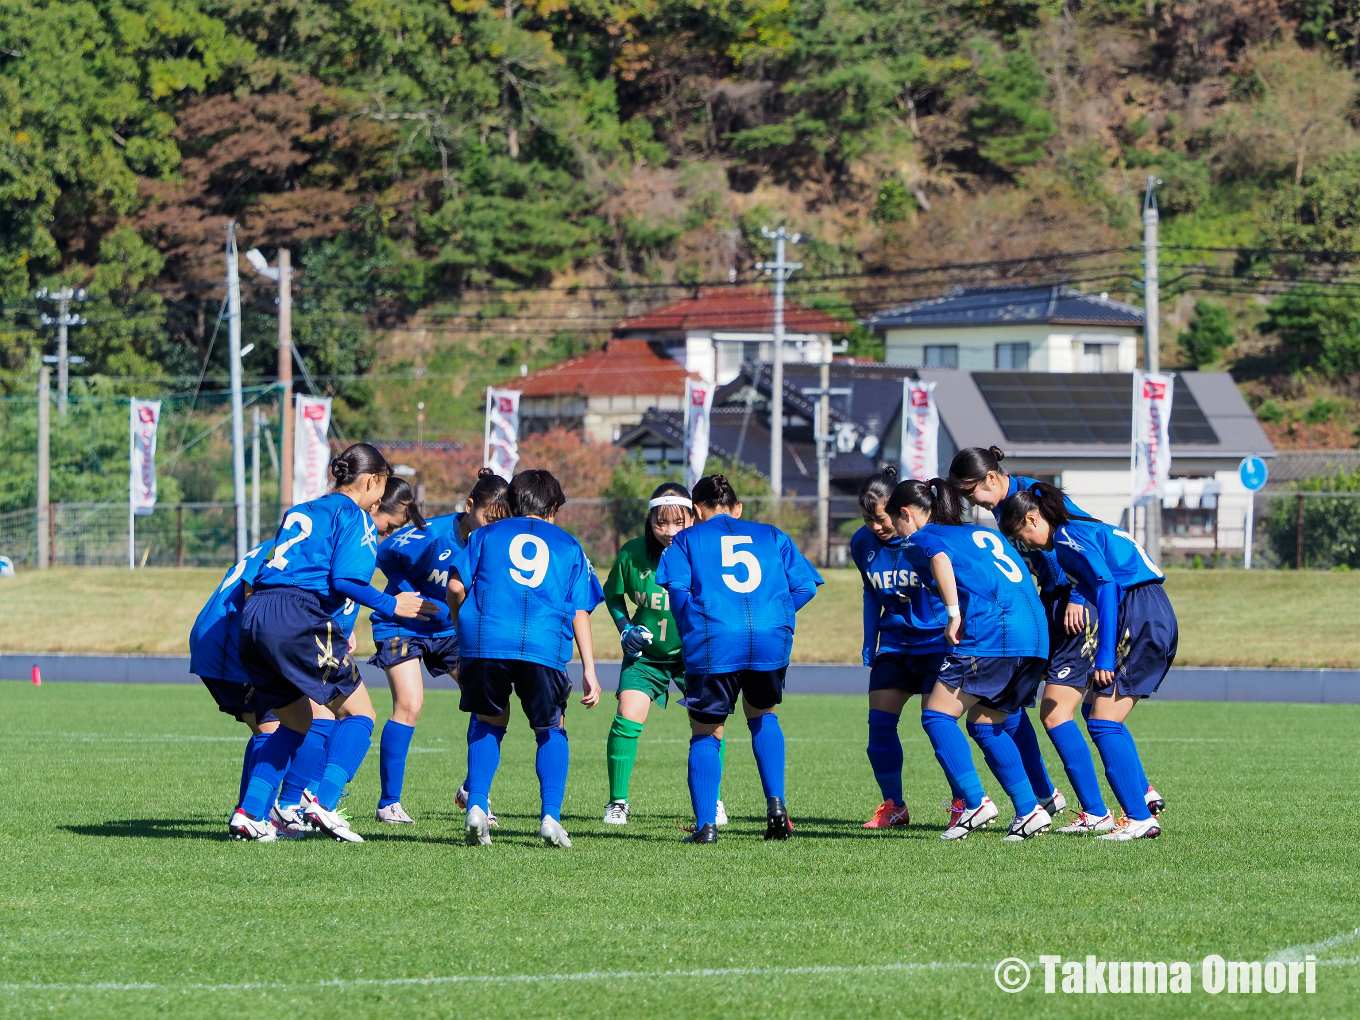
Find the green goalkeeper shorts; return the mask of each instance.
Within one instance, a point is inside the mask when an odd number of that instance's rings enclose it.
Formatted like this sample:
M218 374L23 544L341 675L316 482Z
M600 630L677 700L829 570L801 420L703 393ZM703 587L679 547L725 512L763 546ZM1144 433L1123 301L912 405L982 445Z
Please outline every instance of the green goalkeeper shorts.
M685 676L683 665L679 662L662 664L636 658L624 664L621 670L618 691L634 690L646 693L652 701L665 708L667 704L670 684L674 683L683 695Z

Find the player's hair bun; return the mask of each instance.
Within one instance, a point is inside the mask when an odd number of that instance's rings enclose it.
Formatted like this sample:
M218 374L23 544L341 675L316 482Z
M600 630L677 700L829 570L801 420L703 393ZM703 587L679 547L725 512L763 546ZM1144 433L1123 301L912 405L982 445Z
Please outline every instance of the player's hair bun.
M493 469L489 467L484 467L479 469L476 477L478 481L491 477L499 477Z
M894 480L898 478L898 472L897 468L891 465L886 465L881 473L889 480Z
M693 503L707 507L713 507L729 510L735 508L739 501L734 489L726 476L722 474L713 474L699 479L695 484L692 495Z
M391 475L391 469L384 457L375 447L365 443L360 443L352 445L331 461L329 467L337 489L353 484L362 474L376 474L386 477Z
M1005 453L998 447L994 445L989 447L989 451L995 460L999 463L1005 459Z

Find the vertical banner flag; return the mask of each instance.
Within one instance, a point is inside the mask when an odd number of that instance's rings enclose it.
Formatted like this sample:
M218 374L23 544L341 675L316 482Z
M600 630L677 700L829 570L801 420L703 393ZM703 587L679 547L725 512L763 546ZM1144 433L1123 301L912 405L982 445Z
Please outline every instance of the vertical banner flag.
M519 460L518 443L520 391L512 390L500 390L488 387L486 399L486 417L484 441L484 466L489 467L498 475L508 481L512 479L515 466Z
M685 485L692 490L699 477L703 477L709 450L711 409L714 395L714 386L687 378L685 394L684 436L685 444Z
M1135 384L1133 418L1133 503L1138 506L1149 505L1157 491L1169 477L1171 458L1169 435L1169 424L1172 408L1174 377L1168 374L1135 372Z
M148 515L152 513L157 499L157 483L155 463L158 424L161 411L161 401L149 401L133 398L131 402L130 419L131 440L130 445L130 502L133 512L138 515Z
M900 477L904 480L910 479L927 480L938 476L938 437L939 421L938 408L933 395L935 383L904 377L903 388Z
M325 495L329 487L331 450L327 438L331 414L331 399L296 393L294 421L294 465L292 503L299 504Z

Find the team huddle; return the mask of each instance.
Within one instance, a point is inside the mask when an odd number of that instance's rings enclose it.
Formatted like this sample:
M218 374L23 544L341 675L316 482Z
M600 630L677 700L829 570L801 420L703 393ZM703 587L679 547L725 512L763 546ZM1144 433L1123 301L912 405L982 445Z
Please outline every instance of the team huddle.
M539 835L547 846L572 846L560 819L571 759L564 718L573 685L566 671L575 647L582 664L582 706L600 703L589 614L603 601L618 629L623 661L606 750L609 797L602 821L626 826L637 745L653 702L665 708L674 685L691 722L687 781L695 820L686 842L714 843L727 819L721 796L726 721L741 704L767 805L765 839L788 839L794 830L785 801L785 739L778 719L798 611L812 599L823 579L786 534L772 525L742 520L742 503L723 475L702 477L692 490L666 482L652 494L642 535L623 546L603 587L578 540L553 522L567 498L550 472L525 470L508 482L483 468L462 512L424 520L411 489L372 446L356 443L331 462L334 492L287 510L276 536L234 564L199 615L191 635L191 664L223 711L250 726L230 835L261 843L319 832L339 841L362 842L339 803L371 748L376 714L354 659L359 606L370 609L376 665L387 675L394 707L380 734L378 822L412 824L401 802L407 757L423 703L423 669L455 677L468 722L466 778L456 793L469 846L491 844L491 794L514 694L535 733L541 802ZM899 482L891 468L864 481L859 498L865 524L851 539L851 552L864 580L864 664L870 667L868 757L883 798L866 829L908 825L898 722L911 695L922 695L921 723L951 789L944 839L961 839L996 819L958 722L960 717L1015 810L1006 840L1027 840L1051 828L1067 801L1049 778L1027 711L1044 685L1038 711L1080 804L1063 831L1121 840L1157 837L1163 801L1147 780L1125 720L1138 700L1156 691L1175 657L1177 629L1161 573L1128 534L1084 514L1053 485L1004 473L995 448L962 450L946 479ZM1079 707L1122 812L1118 822L1103 801L1090 750L1074 718ZM1000 531L965 523L965 501L994 511ZM370 583L379 566L388 582L383 592Z

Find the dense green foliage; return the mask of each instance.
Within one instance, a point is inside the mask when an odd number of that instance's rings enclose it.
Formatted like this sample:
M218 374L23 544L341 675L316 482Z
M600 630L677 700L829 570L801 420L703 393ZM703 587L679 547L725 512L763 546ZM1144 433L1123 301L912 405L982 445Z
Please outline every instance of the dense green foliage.
M1349 498L1306 497L1302 500L1304 561L1305 569L1360 568L1360 495L1353 495ZM1298 519L1298 498L1283 497L1273 501L1266 523L1268 542L1274 556L1282 565L1291 566L1297 563ZM1298 491L1311 493L1324 492L1360 494L1360 470L1348 473L1343 471L1331 476L1303 480L1297 487Z
M1234 341L1231 319L1226 308L1222 304L1202 299L1195 302L1194 316L1188 328L1180 333L1178 339L1191 365L1197 368L1210 364L1218 358L1223 350L1231 346Z

